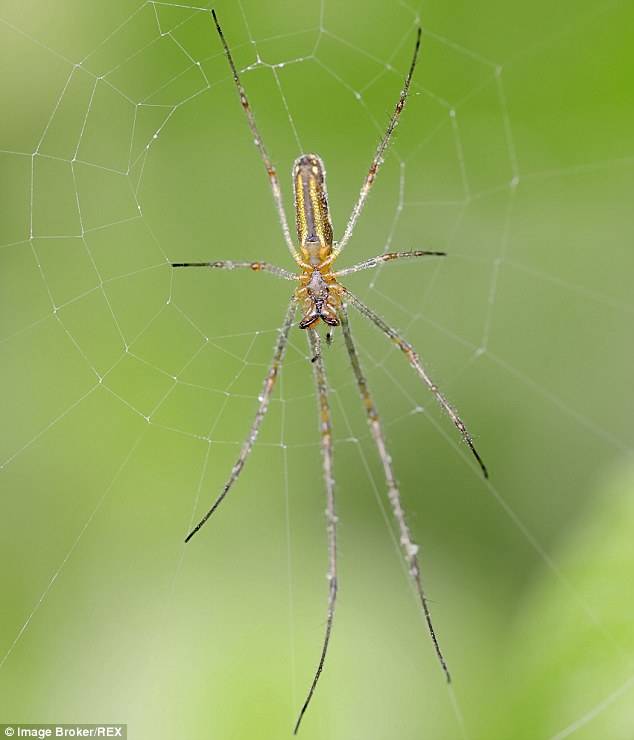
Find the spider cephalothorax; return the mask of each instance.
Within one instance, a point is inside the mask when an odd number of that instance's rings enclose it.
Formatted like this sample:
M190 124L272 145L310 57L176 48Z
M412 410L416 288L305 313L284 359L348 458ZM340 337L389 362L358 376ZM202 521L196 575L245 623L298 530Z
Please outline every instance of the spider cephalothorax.
M341 290L334 276L327 265L323 272L318 268L305 271L300 277L300 286L297 290L297 296L303 308L303 317L299 325L300 330L312 327L321 320L331 327L338 326L340 322L336 315L341 303Z
M254 141L266 168L286 245L300 272L293 272L269 263L228 260L171 263L175 267L203 267L232 270L247 269L256 272L266 272L298 284L292 295L276 344L274 354L258 402L258 408L248 436L225 484L212 506L187 536L186 542L199 530L216 510L238 478L252 449L267 411L285 353L298 305L303 313L299 328L306 329L320 414L320 435L325 489L329 561L328 578L328 605L324 639L317 669L295 726L296 733L313 695L324 665L332 628L337 590L335 483L333 467L333 440L328 387L318 328L320 321L331 327L340 325L354 375L366 412L368 424L384 470L388 496L399 531L400 544L438 657L448 681L449 673L435 633L421 580L417 551L405 518L398 487L379 416L365 378L348 319L347 303L371 322L400 349L419 378L457 428L486 476L487 471L462 420L429 376L419 355L401 335L337 280L343 276L396 260L433 256L445 256L443 252L416 250L385 253L366 259L351 267L333 271L333 264L350 239L381 164L390 139L406 101L420 46L421 32L419 27L413 57L400 97L368 171L341 240L335 244L329 211L323 162L316 154L304 154L296 160L292 170L299 252L291 237L276 171L265 148L229 49L213 9L213 16Z

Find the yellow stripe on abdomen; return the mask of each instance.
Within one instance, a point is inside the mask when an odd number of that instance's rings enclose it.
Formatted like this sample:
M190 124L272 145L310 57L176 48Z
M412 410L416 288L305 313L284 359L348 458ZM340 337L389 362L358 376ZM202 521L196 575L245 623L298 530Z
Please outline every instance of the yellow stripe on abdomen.
M325 170L321 159L315 155L310 154L301 156L295 161L293 170L297 232L300 245L305 257L314 263L324 259L332 251L333 234L328 205L325 178Z

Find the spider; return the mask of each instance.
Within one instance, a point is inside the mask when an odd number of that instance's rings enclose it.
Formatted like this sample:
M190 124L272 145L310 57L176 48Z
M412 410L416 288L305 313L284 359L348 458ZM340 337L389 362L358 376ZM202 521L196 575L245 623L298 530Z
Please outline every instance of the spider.
M327 503L326 516L329 560L327 613L324 638L316 670L294 727L295 735L313 696L324 666L332 630L337 592L337 563L335 497L335 482L333 468L333 446L328 384L321 349L321 338L317 328L325 323L327 344L331 342L333 328L340 325L351 365L367 416L367 421L383 467L389 499L398 528L405 561L419 600L434 648L447 681L452 680L436 634L422 583L417 553L406 519L379 415L368 386L350 327L347 308L348 304L371 322L400 349L415 372L459 431L486 478L487 470L463 421L429 376L417 352L402 336L340 282L341 277L391 261L429 256L446 256L444 252L404 251L385 253L333 272L334 263L350 239L381 165L390 140L406 102L421 43L421 29L418 28L413 57L396 106L378 146L341 240L335 243L328 204L324 163L317 154L303 154L294 161L292 172L299 251L291 238L276 170L268 155L216 13L212 10L212 16L252 135L267 172L284 239L299 272L295 273L269 263L228 260L172 263L172 267L202 267L227 270L242 269L270 273L276 277L297 283L277 338L273 357L264 382L255 417L226 483L208 511L186 537L186 543L199 531L217 509L237 480L253 447L266 412L285 354L289 334L299 307L302 314L298 327L307 333L319 411L322 464Z

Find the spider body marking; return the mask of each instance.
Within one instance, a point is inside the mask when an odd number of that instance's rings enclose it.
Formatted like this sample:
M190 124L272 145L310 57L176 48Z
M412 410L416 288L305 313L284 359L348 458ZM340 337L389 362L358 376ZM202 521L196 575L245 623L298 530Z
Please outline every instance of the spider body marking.
M252 137L265 167L286 245L300 272L295 273L264 261L217 260L205 262L173 262L172 267L202 267L225 270L245 269L254 272L266 272L276 277L297 283L278 334L273 356L259 396L255 417L225 484L207 511L184 540L189 541L211 517L237 481L254 445L267 410L284 358L298 306L303 314L298 328L306 330L317 399L323 476L326 495L326 527L328 547L328 597L324 637L316 670L294 728L296 734L313 696L324 666L332 630L337 592L337 564L334 453L328 382L317 328L322 321L327 327L326 341L330 343L332 327L341 326L350 363L366 414L367 422L383 467L388 499L397 525L404 558L437 656L447 681L450 674L433 625L418 561L418 548L411 536L378 410L370 391L352 333L347 310L349 304L399 348L422 383L457 429L486 478L487 470L475 447L469 431L457 412L430 377L420 356L405 338L338 281L342 276L377 267L384 263L428 256L445 256L445 252L422 250L399 251L380 254L338 271L332 271L333 264L350 239L381 166L390 140L406 102L419 51L422 31L418 27L413 57L400 95L364 180L342 237L338 244L334 241L326 188L326 175L322 160L316 154L304 154L296 159L292 171L299 252L291 237L276 171L265 147L235 64L214 10L211 15L223 47Z
M314 154L303 154L294 161L292 173L294 188L297 232L302 260L298 263L302 271L299 279L300 285L295 293L304 313L298 328L303 329L312 328L321 321L330 327L339 326L338 311L341 305L341 290L332 271L332 262L328 260L333 250L333 229L329 211L326 184L326 172L321 158Z

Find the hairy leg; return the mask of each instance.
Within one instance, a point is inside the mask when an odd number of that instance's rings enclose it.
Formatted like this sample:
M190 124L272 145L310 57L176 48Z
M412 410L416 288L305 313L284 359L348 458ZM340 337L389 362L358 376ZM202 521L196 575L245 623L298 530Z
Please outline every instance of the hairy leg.
M288 248L294 260L299 263L300 259L292 241L284 208L277 172L271 161L256 124L255 119L232 56L214 10L211 13L228 61L240 100L243 109L255 144L265 165L284 238Z
M405 82L394 111L391 117L386 130L378 146L370 167L360 191L358 199L353 209L345 230L343 237L330 256L325 262L329 263L334 261L347 244L350 238L384 158L385 153L406 101L417 60L421 41L421 28L417 32L417 36L413 56Z
M419 377L434 396L442 408L449 417L461 434L463 439L468 446L479 465L485 477L488 478L488 471L475 447L471 436L464 423L454 409L429 376L418 354L413 348L396 330L391 327L379 316L346 288L340 285L342 292L356 309L373 323L399 347Z
M399 529L400 541L409 572L415 587L435 650L448 682L451 680L446 662L440 647L432 621L430 611L423 588L417 554L419 548L412 540L411 533L406 521L399 490L394 473L391 457L388 452L380 419L364 374L352 335L346 309L343 306L339 313L346 346L365 410L369 427L381 460L388 489L388 497Z
M313 372L317 392L320 423L321 446L323 471L327 502L326 513L329 561L328 575L327 575L329 587L326 626L325 635L317 668L306 698L299 714L294 730L296 734L314 693L324 665L330 639L334 615L337 590L336 545L336 526L337 520L335 511L332 432L327 380L321 351L319 334L313 329L307 329L312 362Z
M413 251L407 251L391 252L369 258L350 267L335 272L333 277L338 278L360 271L374 268L384 263L399 260L427 256L446 256L446 252L432 251L415 250Z
M242 446L238 457L232 468L231 473L221 492L212 505L195 527L190 531L185 540L186 543L199 531L216 510L238 478L252 449L256 439L262 422L268 409L270 400L285 352L288 340L288 335L294 319L297 305L294 295L291 300L282 326L279 332L272 361L265 379L259 399L259 405L248 435Z
M235 269L248 269L255 272L268 272L280 278L288 280L298 280L298 276L285 269L266 262L256 261L252 262L246 261L218 260L211 262L187 262L171 263L172 268L195 267L200 267L214 269L234 270Z

